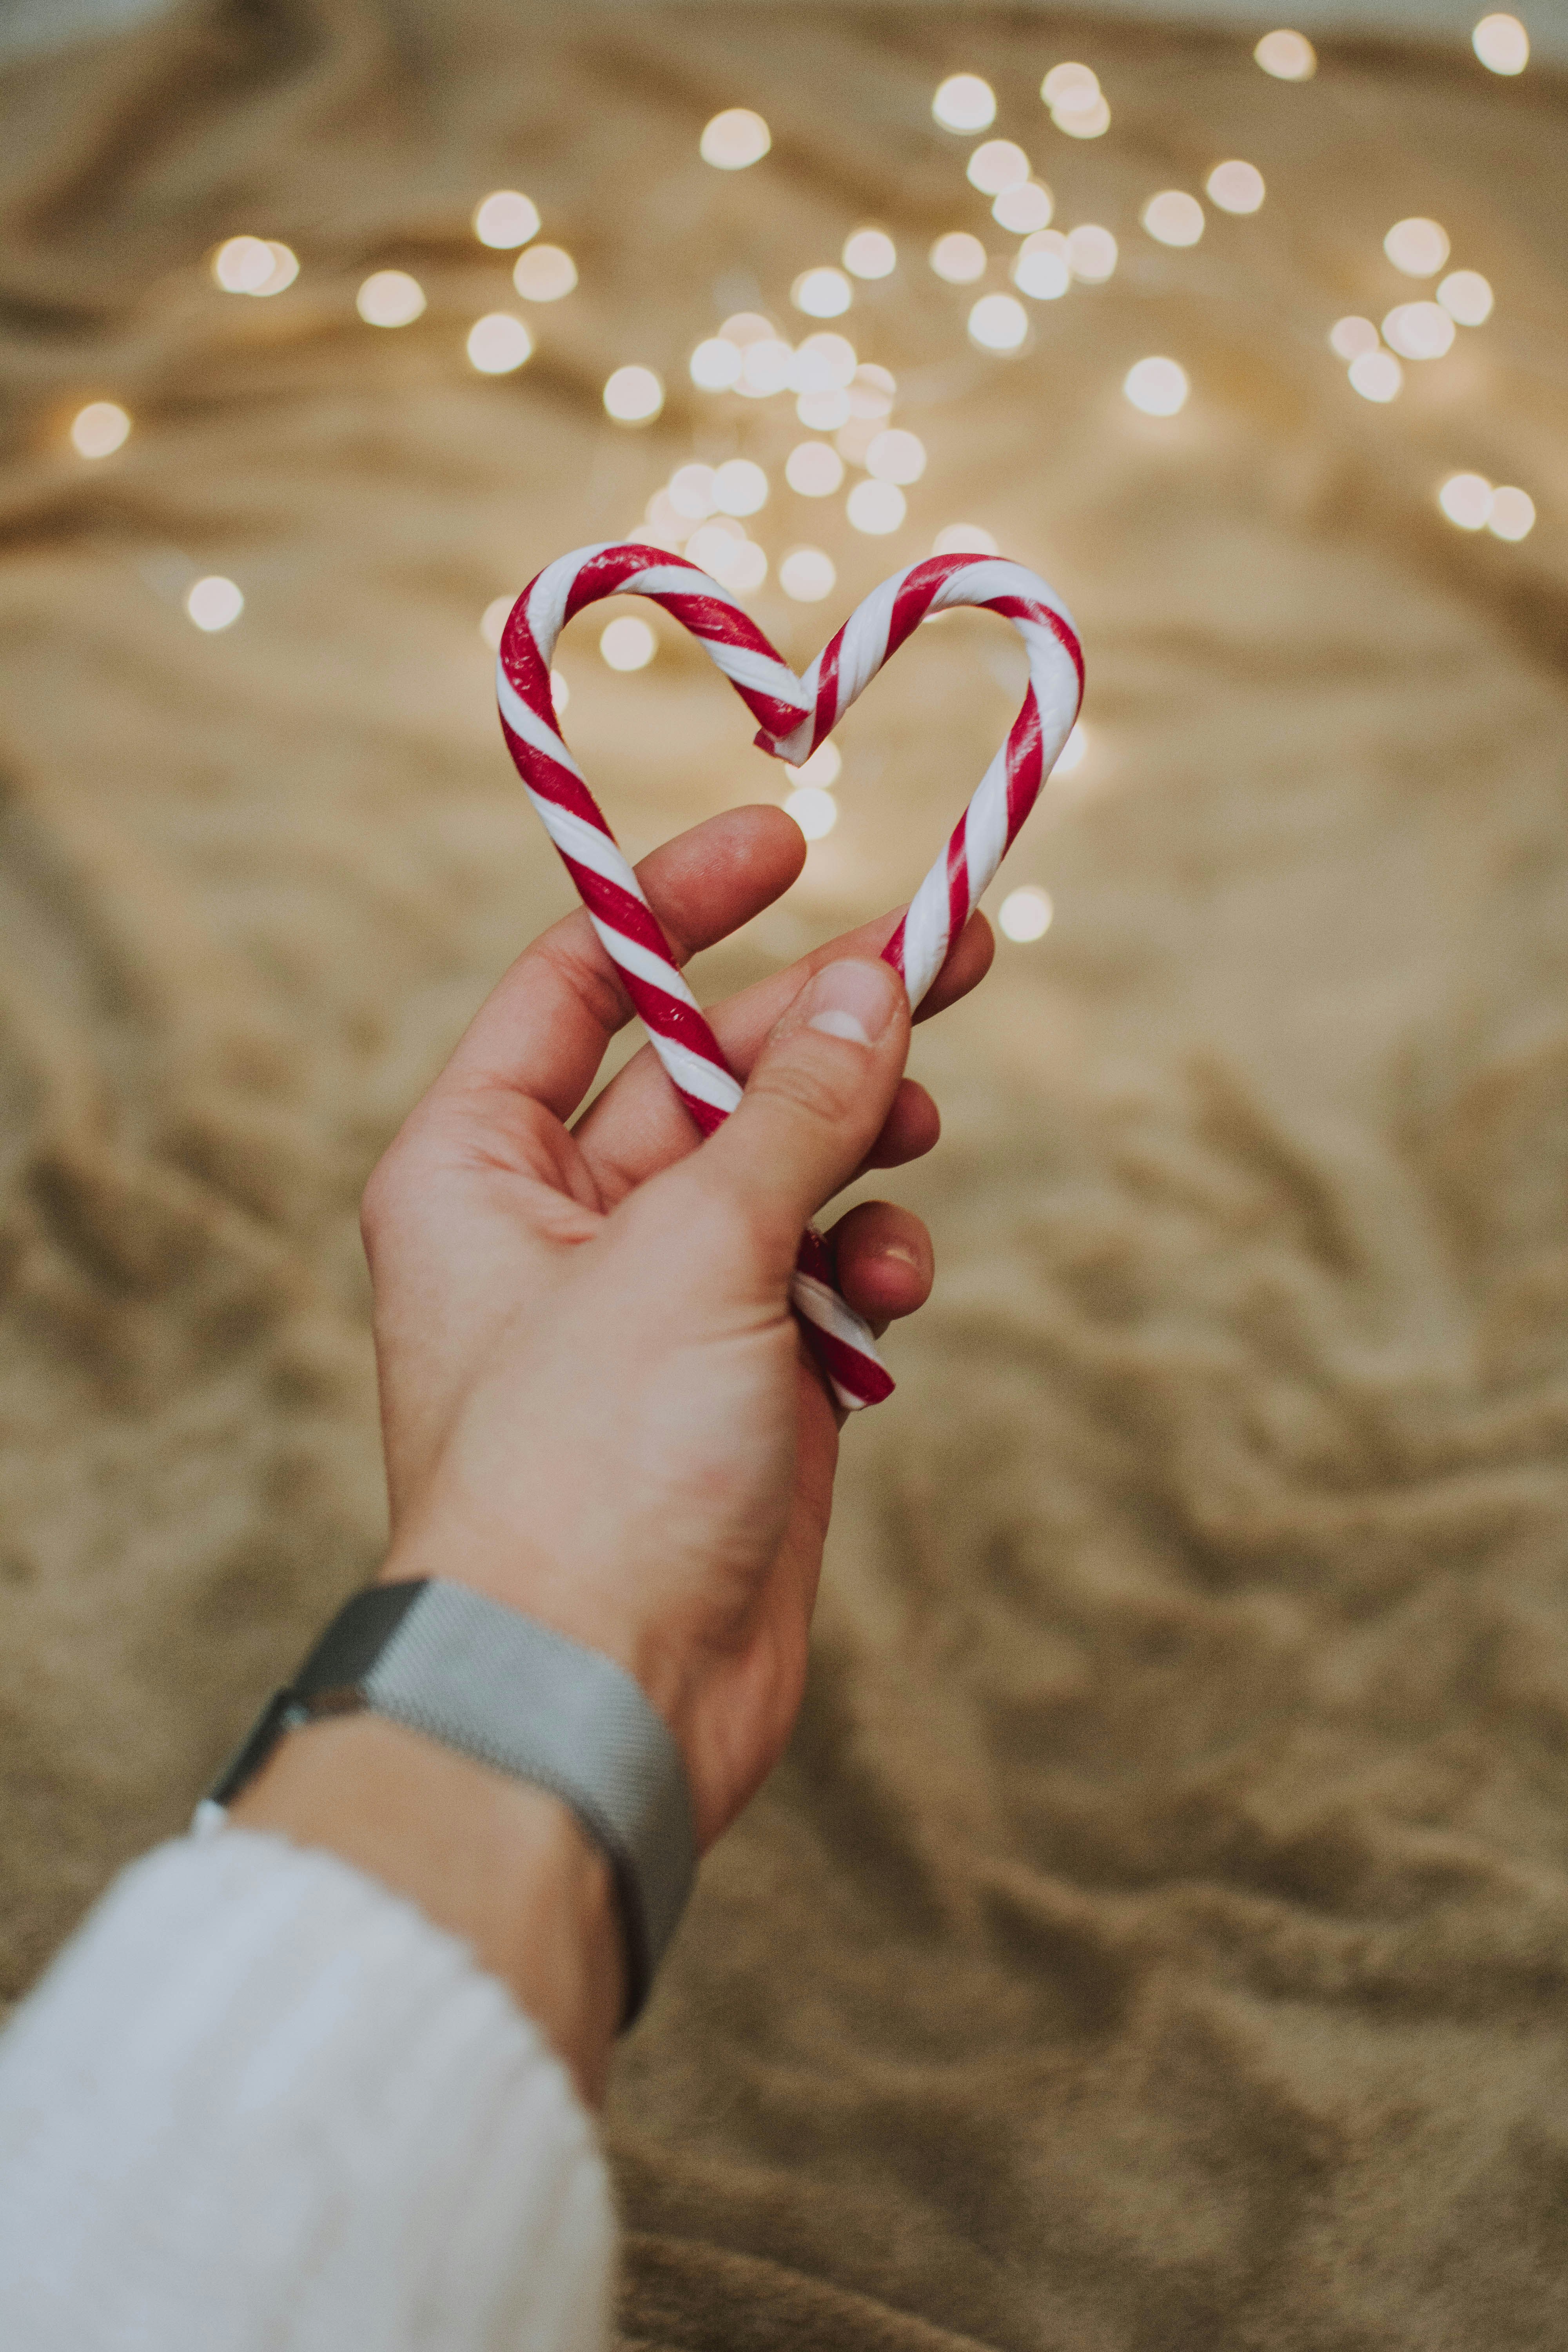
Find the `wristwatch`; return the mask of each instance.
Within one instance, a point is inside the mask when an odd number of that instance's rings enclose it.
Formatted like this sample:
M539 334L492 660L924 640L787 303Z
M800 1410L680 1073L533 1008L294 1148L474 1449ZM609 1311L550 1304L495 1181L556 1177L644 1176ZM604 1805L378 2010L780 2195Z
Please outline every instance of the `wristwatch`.
M679 1751L668 1729L635 1680L606 1656L468 1587L434 1579L375 1585L356 1594L337 1615L289 1685L276 1693L196 1811L195 1828L213 1826L287 1732L327 1715L368 1710L411 1727L479 1761L551 1791L567 1805L609 1860L626 1943L627 2000L623 2027L638 2015L687 1899L695 1874L696 1843L689 1791Z

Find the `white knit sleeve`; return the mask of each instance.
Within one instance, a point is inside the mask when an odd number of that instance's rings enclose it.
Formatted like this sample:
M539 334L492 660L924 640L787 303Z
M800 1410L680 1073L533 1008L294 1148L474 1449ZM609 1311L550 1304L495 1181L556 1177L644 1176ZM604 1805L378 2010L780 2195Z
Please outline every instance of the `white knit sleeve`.
M120 1878L0 2038L0 2305L6 2352L595 2352L605 2344L616 2235L606 2175L595 2131L562 2065L501 1987L416 1909L337 1858L238 1830L163 1846Z

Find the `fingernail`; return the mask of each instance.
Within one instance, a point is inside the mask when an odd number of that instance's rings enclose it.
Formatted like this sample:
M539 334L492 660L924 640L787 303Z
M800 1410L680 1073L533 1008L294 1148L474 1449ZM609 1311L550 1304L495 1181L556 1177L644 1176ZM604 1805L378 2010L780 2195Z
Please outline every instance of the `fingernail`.
M815 976L808 996L808 1026L820 1032L869 1047L883 1033L893 1014L899 982L888 966L879 961L843 961L827 966Z

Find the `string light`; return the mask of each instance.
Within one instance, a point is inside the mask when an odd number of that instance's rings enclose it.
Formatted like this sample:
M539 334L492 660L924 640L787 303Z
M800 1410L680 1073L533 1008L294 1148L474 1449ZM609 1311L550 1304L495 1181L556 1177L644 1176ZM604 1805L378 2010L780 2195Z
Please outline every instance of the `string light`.
M1266 35L1258 42L1253 52L1255 60L1263 70L1273 78L1290 82L1309 80L1316 73L1317 58L1312 45L1304 36L1293 30L1279 29Z
M913 433L897 427L879 431L868 446L865 462L868 474L878 480L909 486L922 478L928 458L923 445Z
M540 212L529 197L515 190L501 190L491 193L478 205L472 217L473 232L480 243L493 249L510 249L526 244L537 234L541 225Z
M1057 128L1071 137L1085 139L1100 136L1110 125L1110 112L1097 77L1086 65L1069 62L1052 68L1042 80L1040 93Z
M209 575L195 582L187 593L184 603L188 616L200 631L210 634L226 629L238 618L244 608L245 599L237 583L222 575Z
M738 517L747 516L761 510L768 499L769 486L766 473L760 466L748 459L736 458L724 461L712 475L712 496L715 508L721 512Z
M1353 361L1364 353L1376 351L1380 341L1378 329L1370 320L1353 315L1340 319L1331 331L1328 339L1331 346L1337 355L1347 362Z
M935 92L931 104L932 118L942 128L956 132L972 132L986 129L994 120L996 110L995 97L989 84L974 74L962 73L946 78Z
M785 771L795 783L808 785L825 791L833 789L842 772L842 754L837 744L830 740L821 744L805 761L797 765L784 762Z
M984 275L988 259L985 249L980 239L967 232L952 232L939 237L931 248L930 265L935 274L949 284L972 284Z
M742 352L741 372L735 387L744 397L769 398L788 388L795 360L789 344L773 336L748 343Z
M823 838L832 831L837 821L839 813L837 803L829 793L814 786L801 786L789 793L784 803L784 811L798 825L808 842Z
M847 501L847 515L852 528L867 535L883 536L897 530L905 520L907 505L901 490L893 483L867 478L856 484Z
M831 559L824 551L811 546L801 546L789 550L780 565L779 581L784 593L794 601L811 603L820 601L829 594L836 583L836 570ZM822 751L836 748L825 744Z
M532 341L525 323L510 314L497 312L485 315L474 324L466 341L468 361L479 373L494 375L513 372L526 362L532 352Z
M396 329L413 322L423 313L426 306L425 294L417 280L404 270L389 269L374 273L361 285L356 297L356 308L362 320L377 328Z
M791 488L803 496L816 498L833 495L842 485L845 468L839 453L826 442L813 440L801 443L791 452L785 466L785 478Z
M1164 356L1152 356L1136 362L1124 378L1123 394L1130 404L1145 415L1163 418L1175 415L1186 403L1190 389L1189 378L1178 362Z
M1067 238L1056 231L1043 231L1026 238L1015 259L1010 275L1020 291L1037 300L1060 299L1069 290L1072 276Z
M969 553L994 557L998 551L998 543L992 534L980 526L961 522L942 527L936 535L932 546L933 555Z
M796 401L796 415L801 424L815 432L832 432L845 425L851 415L850 402L847 391L838 389L821 394L802 394Z
M1115 272L1119 257L1118 242L1108 229L1094 224L1083 224L1068 233L1067 241L1068 260L1074 278L1084 283L1096 284L1106 282Z
M1032 180L1020 186L1005 192L997 196L992 206L992 215L998 225L1012 234L1026 236L1043 230L1054 216L1054 200L1051 191L1042 184Z
M897 253L893 239L878 228L862 228L852 233L846 241L841 257L844 268L853 275L866 280L880 279L891 274L896 266Z
M731 388L740 378L743 356L740 348L724 337L708 338L695 348L689 362L689 371L694 383L700 389L716 392Z
M788 378L789 388L803 395L847 389L856 378L858 362L854 346L842 335L828 331L809 335L793 355Z
M777 331L773 320L763 313L742 311L727 318L719 331L721 337L742 350L760 341L777 341Z
M574 260L565 249L552 244L532 245L521 255L512 271L513 285L520 295L530 300L546 302L561 299L574 289L579 280Z
M1517 542L1528 535L1536 520L1536 509L1533 501L1523 489L1511 486L1500 486L1494 492L1488 527L1494 535L1510 542Z
M100 401L88 404L76 415L69 428L69 437L79 456L96 461L112 455L123 446L131 431L131 418L123 408L113 402Z
M1485 528L1491 516L1494 500L1494 488L1485 478L1474 473L1458 473L1447 478L1437 491L1437 503L1448 520L1464 530L1478 532Z
M1383 322L1383 338L1392 350L1404 358L1428 362L1444 356L1452 346L1456 333L1456 325L1447 310L1435 301L1419 301L1398 306L1387 314Z
M1147 200L1141 214L1142 226L1152 237L1171 247L1186 247L1195 245L1203 236L1205 219L1200 203L1187 193L1166 189Z
M875 363L867 362L858 365L854 371L850 390L851 405L855 414L865 418L881 418L890 414L897 391L896 380L889 370Z
M681 466L672 476L666 494L677 518L698 521L706 520L718 510L719 501L716 493L715 469L708 465L695 462Z
M1218 163L1210 173L1205 183L1206 192L1216 207L1233 215L1245 215L1255 214L1265 201L1266 187L1262 173L1253 165L1239 159Z
M1458 270L1445 277L1436 288L1436 299L1458 325L1479 327L1489 317L1494 306L1493 291L1489 282L1480 273L1471 270Z
M1476 24L1472 35L1472 46L1479 60L1492 73L1502 76L1515 76L1524 71L1530 58L1530 39L1524 25L1510 14L1496 13L1486 16Z
M599 649L604 662L616 672L629 673L645 667L653 660L657 648L657 639L651 625L637 615L620 615L609 621L600 635Z
M1002 902L998 914L998 926L1007 939L1017 943L1032 942L1043 937L1050 926L1054 913L1053 904L1047 893L1035 886L1024 886L1008 893Z
M822 318L840 316L850 308L853 297L848 278L837 268L814 268L795 278L791 289L791 300L795 308L809 316Z
M1028 315L1014 296L1000 293L982 297L970 310L967 324L970 338L981 348L997 352L1013 352L1021 347L1028 333Z
M605 384L602 402L608 415L618 423L635 425L648 423L659 414L665 398L661 380L653 370L638 365L629 365L615 370Z
M966 169L966 177L976 189L993 197L1025 184L1030 177L1031 168L1028 157L1021 148L1008 140L988 140L972 152Z
M1352 388L1363 398L1379 404L1393 402L1403 387L1403 373L1398 360L1391 352L1379 349L1362 351L1353 360L1348 371L1348 379Z
M702 160L719 170L736 171L749 167L763 158L771 148L771 134L765 120L751 110L738 108L724 110L709 121L700 137L700 151Z
M216 282L226 292L268 298L286 289L299 277L299 261L290 247L279 242L244 236L226 240L214 255L211 267Z
M1447 261L1450 248L1448 236L1439 223L1422 216L1415 216L1396 222L1384 237L1384 246L1388 258L1402 273L1417 278L1436 276Z

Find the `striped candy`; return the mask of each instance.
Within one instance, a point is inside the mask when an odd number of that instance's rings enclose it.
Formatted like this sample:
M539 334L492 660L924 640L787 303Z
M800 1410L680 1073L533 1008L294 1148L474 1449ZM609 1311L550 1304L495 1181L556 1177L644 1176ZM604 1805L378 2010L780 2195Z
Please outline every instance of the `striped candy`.
M1023 823L1074 723L1082 696L1083 659L1072 621L1049 588L1026 567L1001 559L955 554L930 559L891 577L870 594L799 679L731 593L684 559L636 543L587 547L547 565L514 604L502 636L496 678L503 734L526 790L574 879L601 941L617 967L659 1058L702 1134L711 1133L741 1101L742 1090L672 957L665 937L557 729L549 673L560 630L583 608L612 593L641 593L658 602L697 637L760 721L757 744L797 766L826 739L877 671L930 613L973 605L1003 614L1018 629L1027 650L1030 679L1017 719L884 951L917 1007ZM893 1389L868 1328L834 1288L828 1251L815 1229L805 1233L791 1296L840 1404L849 1410L881 1401Z

